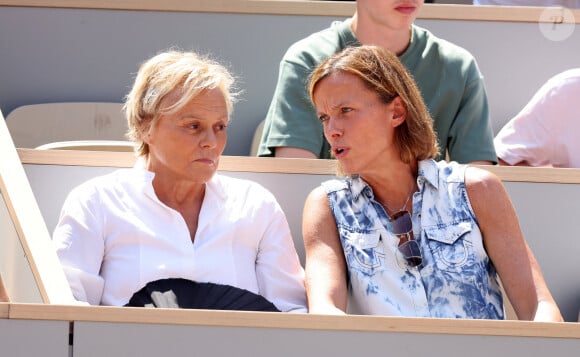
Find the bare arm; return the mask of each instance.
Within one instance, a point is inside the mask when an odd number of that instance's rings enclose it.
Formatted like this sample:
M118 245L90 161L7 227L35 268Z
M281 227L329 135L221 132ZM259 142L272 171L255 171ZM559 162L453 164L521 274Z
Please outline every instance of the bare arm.
M511 165L502 159L500 158L498 158L498 164L502 166L511 166Z
M275 156L277 157L296 158L301 158L316 159L317 157L316 155L309 151L304 149L293 147L279 147L275 149Z
M510 164L503 160L504 159L498 158L498 164L502 166L531 166L525 161L521 161L513 165Z
M322 187L318 187L310 193L306 201L303 213L303 232L306 254L306 288L310 313L323 314L345 314L347 303L346 265L335 220L330 209L328 199Z
M467 191L479 225L487 252L498 272L504 287L517 315L520 320L549 321L563 322L561 314L552 296L547 287L539 266L533 254L525 241L519 225L516 213L507 192L499 178L486 170L471 167L466 170L466 183Z
M490 161L472 161L474 162L470 162L470 164L475 165L493 165L494 163Z

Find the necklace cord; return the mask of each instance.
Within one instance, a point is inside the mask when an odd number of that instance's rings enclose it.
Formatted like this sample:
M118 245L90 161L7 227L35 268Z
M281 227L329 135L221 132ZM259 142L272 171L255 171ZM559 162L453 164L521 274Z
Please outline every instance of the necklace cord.
M392 210L386 203L376 200L387 210L387 213L389 217L393 214L397 212L404 210L408 203L410 199L413 195L414 191L414 187L412 187L410 192L405 201L405 202L401 208L397 211ZM392 214L389 214L390 211Z

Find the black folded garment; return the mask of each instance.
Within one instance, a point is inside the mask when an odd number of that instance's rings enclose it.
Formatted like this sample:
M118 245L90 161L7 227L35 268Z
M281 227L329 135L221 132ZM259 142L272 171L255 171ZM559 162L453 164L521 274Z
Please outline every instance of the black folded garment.
M212 283L202 283L180 278L168 278L150 282L144 287L133 295L131 299L125 306L136 307L177 308L223 310L258 311L264 311L279 312L275 305L262 296L241 288L227 285Z

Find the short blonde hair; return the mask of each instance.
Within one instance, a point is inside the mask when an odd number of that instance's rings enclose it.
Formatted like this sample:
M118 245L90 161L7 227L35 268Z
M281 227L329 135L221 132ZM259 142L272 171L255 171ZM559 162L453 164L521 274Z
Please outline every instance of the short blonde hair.
M153 127L160 115L172 113L179 110L204 90L219 88L224 96L227 108L228 116L232 113L236 95L233 91L234 78L225 67L207 57L203 57L193 52L172 50L160 53L146 61L141 65L135 79L133 87L126 97L124 108L129 130L126 136L130 140L136 143L136 152L138 156L148 155L149 147L142 139L146 129ZM180 91L180 99L167 108L160 108L161 103L164 98L176 90Z
M356 76L363 82L366 87L375 92L384 103L390 104L396 97L400 97L407 112L406 121L397 127L395 133L395 144L399 149L402 162L411 163L416 160L422 160L436 157L439 151L431 117L412 77L394 54L377 46L360 46L348 48L326 59L311 74L308 88L311 101L316 86L322 79L336 72L345 72Z

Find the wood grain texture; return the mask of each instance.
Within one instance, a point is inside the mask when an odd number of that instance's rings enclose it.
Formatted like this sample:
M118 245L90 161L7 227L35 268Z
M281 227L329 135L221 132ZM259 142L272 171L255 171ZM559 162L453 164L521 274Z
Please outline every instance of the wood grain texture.
M10 300L8 292L5 287L2 278L1 274L0 276L0 303L10 302ZM0 316L1 318L2 314L0 311Z
M201 12L222 13L275 14L279 15L334 16L351 16L355 10L355 2L293 0L295 1L273 0L190 0L186 1L178 0L79 0L72 2L68 0L0 0L0 6L70 8L85 9L123 10L146 11ZM418 15L419 19L438 19L482 21L537 22L541 21L540 16L546 9L542 7L522 6L480 6L445 4L425 4ZM580 10L570 10L574 16L576 23L580 23Z
M9 303L4 302L0 302L0 319L5 319L9 318L9 311L11 304Z
M155 324L248 327L318 330L328 330L425 333L492 336L552 337L559 338L580 338L580 324L572 323L544 323L520 321L473 320L369 316L351 315L345 316L275 313L172 309L131 308L95 306L70 306L27 304L10 304L9 318L14 319L84 321Z
M25 256L26 256L42 299L46 303L66 303L74 300L60 263L52 245L50 236L22 165L7 128L3 117L0 112L0 191L3 197L13 224L19 238Z
M332 160L302 159L272 158L236 156L223 156L220 160L219 170L226 171L259 172L312 174L327 175L336 173L336 161ZM71 150L49 150L45 151L28 149L17 149L22 163L33 164L120 167L131 167L135 161L134 153L122 152L77 151ZM539 167L477 166L495 173L502 181L515 182L533 182L570 183L580 183L580 169L551 168Z

